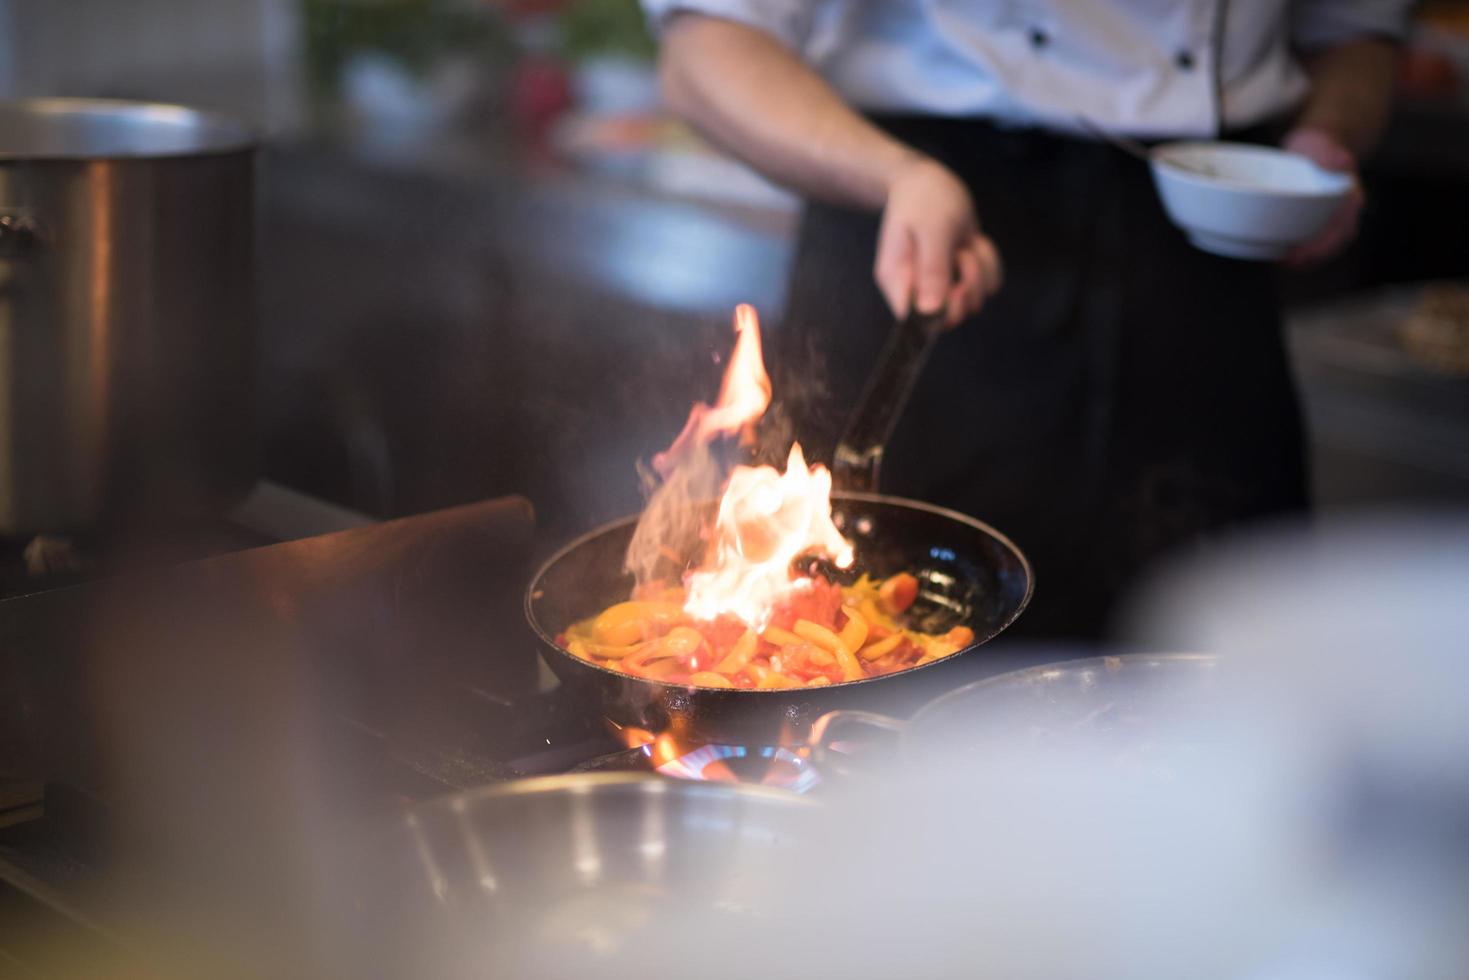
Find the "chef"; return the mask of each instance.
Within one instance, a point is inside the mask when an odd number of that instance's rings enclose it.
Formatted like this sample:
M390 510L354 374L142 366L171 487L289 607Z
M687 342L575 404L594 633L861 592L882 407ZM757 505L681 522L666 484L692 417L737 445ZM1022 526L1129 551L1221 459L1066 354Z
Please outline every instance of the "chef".
M1122 591L1158 556L1204 545L1222 529L1302 513L1308 503L1301 419L1286 358L1272 264L1219 258L1193 248L1162 212L1145 164L1090 136L1098 129L1143 139L1220 138L1278 143L1333 170L1351 172L1383 128L1410 2L1395 0L643 0L661 40L661 79L666 102L710 139L806 197L785 318L771 344L777 388L802 440L826 458L895 315L940 310L955 329L941 339L885 458L883 490L950 506L990 522L1013 537L1037 567L1037 596L1023 623L1033 634L1084 639L1101 635ZM1352 240L1363 200L1356 192L1320 236L1287 258L1289 264L1319 262Z

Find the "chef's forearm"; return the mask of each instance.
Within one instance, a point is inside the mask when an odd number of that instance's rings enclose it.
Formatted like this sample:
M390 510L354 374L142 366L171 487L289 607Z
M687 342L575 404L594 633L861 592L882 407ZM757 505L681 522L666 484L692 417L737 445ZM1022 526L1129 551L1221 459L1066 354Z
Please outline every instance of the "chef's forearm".
M751 27L708 16L689 13L676 15L664 29L660 63L662 90L669 106L709 138L774 179L808 195L871 208L883 207L892 178L919 155L877 128L847 106L825 81L777 40Z
M1379 139L1390 114L1399 48L1394 42L1365 37L1314 53L1306 62L1312 85L1307 102L1296 124L1297 128L1316 128L1329 133L1359 157L1371 150Z

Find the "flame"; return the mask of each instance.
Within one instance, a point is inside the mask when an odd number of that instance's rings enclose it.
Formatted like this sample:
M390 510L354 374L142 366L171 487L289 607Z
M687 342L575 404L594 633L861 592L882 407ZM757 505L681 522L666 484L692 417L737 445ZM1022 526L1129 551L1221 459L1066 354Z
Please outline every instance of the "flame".
M608 719L607 724L613 736L624 744L629 749L644 746L654 741L657 736L652 732L644 728L633 726L622 726Z
M852 549L831 520L831 475L822 465L808 467L799 444L793 444L784 474L769 466L734 468L722 495L705 568L690 576L685 609L696 618L710 620L729 614L757 629L765 628L777 603L807 583L790 578L790 563L803 553L820 552L846 568L853 560ZM699 405L667 456L678 457L681 444L690 439L701 445L718 434L728 434L743 429L747 434L769 405L772 386L764 367L758 318L753 308L744 303L735 309L737 339L715 408L699 411Z
M749 304L740 304L735 313L736 341L714 406L695 404L684 427L668 450L654 458L654 467L663 480L636 527L625 562L641 585L660 581L660 570L678 566L681 555L691 554L702 537L709 540L702 567L688 578L685 609L697 619L711 620L730 615L758 630L767 626L778 603L811 583L791 576L790 564L803 554L818 553L845 568L853 561L852 548L832 522L830 473L823 465L808 466L798 443L792 446L784 473L770 466L736 466L724 487L712 532L703 526L702 511L694 505L706 500L718 485L719 465L707 447L716 438L740 433L747 442L771 401L772 387L764 366L758 315Z
M804 734L797 736L788 718L781 726L779 738L772 744L768 742L762 745L717 745L691 741L675 734L672 727L657 733L641 727L625 726L606 719L610 733L630 749L640 749L655 772L674 778L704 781L747 782L780 787L803 793L821 781L816 771L809 767L810 751L804 744ZM746 762L746 766L736 769L734 762Z
M737 336L715 405L695 404L683 429L668 450L654 457L653 466L660 476L667 478L695 447L706 445L717 437L743 432L747 438L754 423L763 415L771 400L772 385L764 367L761 337L757 313L750 304L740 304L735 311L734 324Z
M615 737L630 749L643 749L649 759L654 770L670 776L714 781L739 782L738 776L720 759L709 763L697 770L690 770L678 764L700 746L684 742L670 730L655 733L641 727L619 725L609 720L608 723Z
M795 558L810 552L822 553L844 569L852 564L853 549L833 523L830 498L832 477L824 465L807 466L800 445L794 444L784 474L769 466L736 467L720 502L707 567L690 575L685 609L696 618L710 620L729 614L758 630L768 625L775 605L810 582L791 578L790 567Z

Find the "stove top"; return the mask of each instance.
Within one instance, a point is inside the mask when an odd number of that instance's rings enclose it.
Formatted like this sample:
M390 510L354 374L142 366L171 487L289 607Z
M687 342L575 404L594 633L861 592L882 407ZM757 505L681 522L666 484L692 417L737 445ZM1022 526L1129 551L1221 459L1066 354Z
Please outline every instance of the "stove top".
M0 908L23 909L25 921L58 920L48 928L88 931L95 924L88 895L132 854L186 870L268 827L282 834L353 826L373 814L443 794L520 777L569 772L646 771L676 778L750 782L804 792L819 788L820 774L797 745L682 745L665 734L618 729L553 681L524 622L520 598L535 559L561 542L538 540L528 504L510 498L233 553L183 565L0 600ZM1012 657L973 658L976 677L1025 665ZM0 954L14 939L0 926Z

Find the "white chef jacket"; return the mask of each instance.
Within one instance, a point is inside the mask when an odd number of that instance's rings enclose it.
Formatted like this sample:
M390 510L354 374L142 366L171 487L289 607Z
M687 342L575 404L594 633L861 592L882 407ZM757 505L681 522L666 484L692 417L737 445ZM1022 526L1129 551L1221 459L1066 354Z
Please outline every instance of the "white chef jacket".
M655 27L675 11L701 12L758 27L800 53L854 106L866 110L987 118L1003 124L1075 130L1079 115L1109 130L1145 137L1205 136L1258 123L1289 111L1301 102L1309 83L1296 55L1363 36L1401 37L1406 31L1411 0L642 0Z

